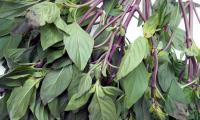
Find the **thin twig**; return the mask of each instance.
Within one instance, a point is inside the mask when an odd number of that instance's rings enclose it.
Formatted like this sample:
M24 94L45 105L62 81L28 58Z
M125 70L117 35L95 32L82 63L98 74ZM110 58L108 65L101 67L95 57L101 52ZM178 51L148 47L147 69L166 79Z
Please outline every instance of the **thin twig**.
M200 18L197 12L195 5L193 5L193 9L197 18L197 19L200 25Z
M98 49L96 48L101 48L103 46L107 43L108 43L112 35L112 33L110 33L106 40L100 44L93 47L95 48Z
M91 0L86 3L77 5L76 4L72 4L65 2L64 4L68 7L75 8L79 8L87 6L95 2L97 0Z

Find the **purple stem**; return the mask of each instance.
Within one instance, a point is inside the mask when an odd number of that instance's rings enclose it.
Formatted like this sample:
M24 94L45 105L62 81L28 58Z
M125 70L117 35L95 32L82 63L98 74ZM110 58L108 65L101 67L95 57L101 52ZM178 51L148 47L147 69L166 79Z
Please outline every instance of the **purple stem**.
M92 28L94 24L99 17L102 13L101 12L97 12L93 19L91 21L89 25L87 26L86 31L89 32Z
M186 39L187 47L190 48L191 47L190 40L191 42L191 38L190 27L189 22L187 18L186 11L184 8L182 1L183 0L179 0L179 2L181 9L184 21L185 25L186 35Z
M122 16L120 15L116 17L111 21L107 24L100 30L94 35L94 39L95 39L107 28L115 22Z
M152 98L155 98L156 90L157 75L158 71L158 54L157 56L158 53L157 48L154 48L153 51L154 64L154 68L152 76L151 85L151 94Z
M107 38L105 41L98 45L94 46L94 48L100 48L106 44L107 43L108 43L112 35L112 32Z
M96 7L98 5L103 1L101 0L97 0L92 6L84 15L81 19L80 18L79 24L82 24L87 17L89 14L90 16L90 14Z

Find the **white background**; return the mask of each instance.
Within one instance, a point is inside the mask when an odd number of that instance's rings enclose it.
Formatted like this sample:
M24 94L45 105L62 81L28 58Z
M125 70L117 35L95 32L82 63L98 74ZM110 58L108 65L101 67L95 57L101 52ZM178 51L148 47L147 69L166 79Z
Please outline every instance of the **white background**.
M128 28L126 36L127 36L127 37L130 41L134 41L137 37L142 36L143 36L143 34L142 27L137 27L137 19L133 18ZM193 36L197 46L200 48L200 24L195 16L195 13L194 15L194 36ZM4 69L0 64L0 75L4 73ZM182 19L180 26L179 27L183 29L184 29L184 23ZM195 2L200 4L200 0L192 0ZM200 8L196 8L198 13L199 13L200 16ZM187 0L182 0L185 1ZM152 0L154 1L156 0Z

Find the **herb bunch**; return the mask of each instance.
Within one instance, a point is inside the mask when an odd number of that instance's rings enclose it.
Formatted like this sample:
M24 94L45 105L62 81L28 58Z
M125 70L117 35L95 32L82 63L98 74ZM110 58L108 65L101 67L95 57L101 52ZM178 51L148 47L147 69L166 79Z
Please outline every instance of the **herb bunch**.
M199 76L200 50L196 45L193 39L193 18L196 16L200 24L200 18L196 10L200 5L192 0L185 2L181 0L156 0L153 4L151 0L0 0L0 57L6 70L4 75L0 76L0 92L3 96L0 100L0 120L60 120L130 120L134 119L139 120L144 120L156 119L160 120L171 119L193 119L197 120L200 116L200 93ZM143 27L143 36L139 36L132 44L126 37L126 32L132 19L138 19L138 27ZM183 30L178 27L183 18L186 30Z

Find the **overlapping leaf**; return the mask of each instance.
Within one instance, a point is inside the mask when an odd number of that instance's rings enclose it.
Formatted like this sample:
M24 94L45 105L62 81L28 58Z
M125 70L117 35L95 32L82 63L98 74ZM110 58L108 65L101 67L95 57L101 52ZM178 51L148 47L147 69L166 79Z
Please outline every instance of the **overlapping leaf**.
M77 23L73 23L73 24L68 25L68 32L69 36L65 35L64 37L64 41L65 47L67 51L69 56L71 59L80 70L83 70L85 67L91 55L93 49L94 41L90 36L90 35L83 30Z
M143 59L147 56L149 47L148 46L148 42L146 38L140 37L136 39L134 43L133 43L128 46L128 50L125 52L125 56L123 58L118 71L117 76L117 80L118 80L124 77L130 73L132 71L141 63Z

